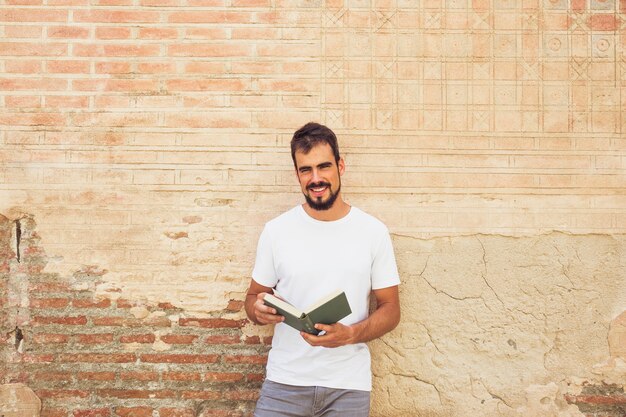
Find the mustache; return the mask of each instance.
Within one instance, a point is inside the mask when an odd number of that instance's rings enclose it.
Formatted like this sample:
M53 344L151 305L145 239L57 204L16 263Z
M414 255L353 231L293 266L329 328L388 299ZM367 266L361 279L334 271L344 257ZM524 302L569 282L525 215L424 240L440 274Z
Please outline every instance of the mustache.
M311 190L312 188L325 187L330 187L330 184L326 182L316 182L318 183L313 183L308 186L307 187L308 190Z

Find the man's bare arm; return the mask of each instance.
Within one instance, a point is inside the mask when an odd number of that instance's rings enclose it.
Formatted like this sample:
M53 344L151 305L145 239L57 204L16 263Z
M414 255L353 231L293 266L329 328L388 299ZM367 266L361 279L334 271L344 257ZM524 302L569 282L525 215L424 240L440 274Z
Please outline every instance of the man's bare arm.
M272 288L261 285L252 279L245 300L245 308L248 318L253 322L261 325L279 323L285 319L281 316L276 314L276 310L268 306L263 303L263 297L267 294L272 294L273 292Z
M374 290L373 293L377 301L377 308L368 318L358 323L348 326L338 323L330 325L318 324L315 327L326 332L321 336L317 336L302 332L301 335L307 342L313 346L336 347L351 344L367 342L382 336L393 329L398 325L401 316L400 309L398 286L395 286L382 289Z

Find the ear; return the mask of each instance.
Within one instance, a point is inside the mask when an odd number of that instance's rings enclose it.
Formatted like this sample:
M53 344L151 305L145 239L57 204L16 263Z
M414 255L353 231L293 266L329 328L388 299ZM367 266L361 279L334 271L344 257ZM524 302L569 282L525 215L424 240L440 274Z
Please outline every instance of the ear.
M345 170L345 162L343 158L344 157L340 157L340 158L338 162L338 168L340 176L341 176L344 174Z

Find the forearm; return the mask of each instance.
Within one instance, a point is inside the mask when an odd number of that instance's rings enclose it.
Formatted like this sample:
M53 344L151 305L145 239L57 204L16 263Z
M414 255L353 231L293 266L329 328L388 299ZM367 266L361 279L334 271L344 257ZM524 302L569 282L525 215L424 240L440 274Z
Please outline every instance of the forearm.
M400 320L400 309L398 304L390 302L388 302L381 305L366 319L351 326L354 333L351 343L362 343L370 341L380 337L392 330L397 326Z
M261 324L256 317L254 305L257 299L257 294L253 294L249 292L246 296L244 305L247 316L253 323L257 324Z

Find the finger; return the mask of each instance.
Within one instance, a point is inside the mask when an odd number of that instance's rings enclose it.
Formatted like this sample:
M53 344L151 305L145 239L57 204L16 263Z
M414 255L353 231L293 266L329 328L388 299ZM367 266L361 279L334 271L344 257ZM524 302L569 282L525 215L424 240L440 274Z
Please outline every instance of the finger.
M333 326L320 323L318 323L313 326L318 330L323 331L327 333L331 331L333 328Z
M275 309L264 304L262 300L257 300L255 303L255 309L260 312L266 314L272 314L274 315L278 313Z
M318 337L309 333L302 331L300 333L304 340L312 346L316 346L317 345L316 340L317 342Z

